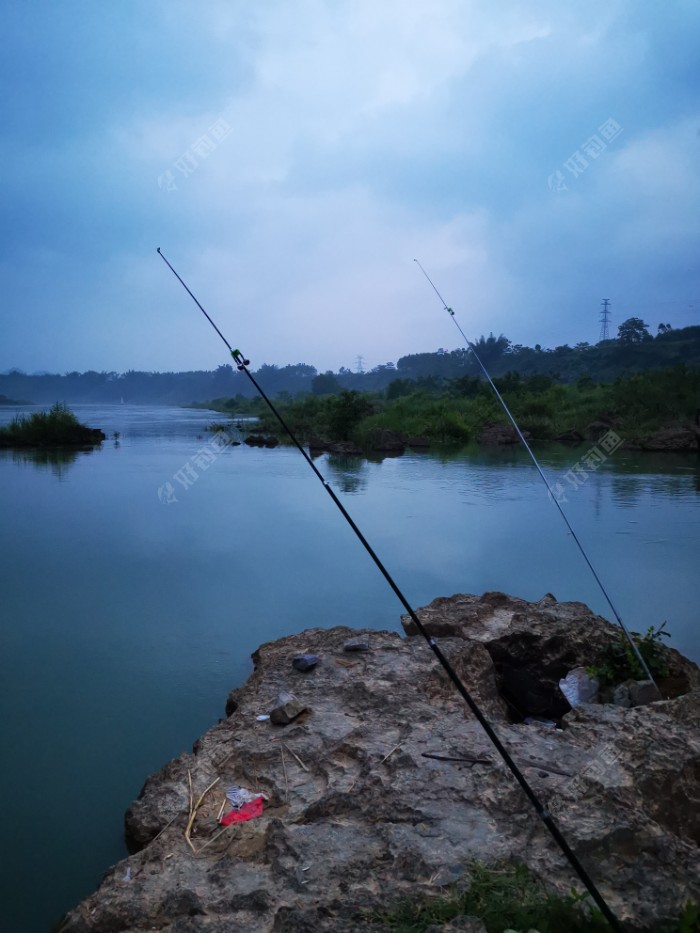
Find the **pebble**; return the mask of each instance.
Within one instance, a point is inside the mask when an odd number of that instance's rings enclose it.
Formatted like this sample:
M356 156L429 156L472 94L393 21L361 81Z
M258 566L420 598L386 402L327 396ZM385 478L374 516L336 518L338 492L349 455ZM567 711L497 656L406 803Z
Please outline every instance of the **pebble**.
M308 708L308 707L291 693L280 693L277 698L276 705L270 712L270 721L275 724L282 725L287 725Z
M629 684L629 693L631 704L633 707L642 706L660 700L661 696L657 687L652 681L648 680L639 681Z
M612 701L615 706L626 708L630 708L632 705L629 692L629 688L627 684L623 683L618 685L614 688Z
M344 651L349 652L361 652L370 650L370 644L367 638L359 637L348 640L344 645Z
M308 653L293 657L292 664L294 669L301 672L305 672L311 670L316 666L320 659L318 655Z

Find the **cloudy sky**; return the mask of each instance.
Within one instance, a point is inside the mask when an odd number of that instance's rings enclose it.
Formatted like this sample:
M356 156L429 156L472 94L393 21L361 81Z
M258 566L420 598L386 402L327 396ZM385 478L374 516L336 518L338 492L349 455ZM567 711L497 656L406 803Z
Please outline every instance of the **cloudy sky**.
M502 331L515 342L548 346L598 340L600 300L610 297L614 324L635 313L651 324L700 324L700 56L700 6L696 0L591 0L586 3L435 0L118 0L110 4L74 0L5 0L3 18L3 118L0 122L2 236L0 370L16 367L29 371L211 369L226 361L225 349L155 252L159 245L228 337L258 364L307 362L322 368L354 367L360 353L369 367L411 352L459 347L459 335L412 260L421 259L469 335Z

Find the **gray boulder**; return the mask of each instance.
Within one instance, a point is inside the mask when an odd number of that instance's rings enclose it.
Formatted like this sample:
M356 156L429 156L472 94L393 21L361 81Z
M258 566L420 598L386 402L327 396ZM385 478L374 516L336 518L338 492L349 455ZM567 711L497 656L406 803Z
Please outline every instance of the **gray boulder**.
M421 637L407 637L391 632L316 629L265 644L254 655L255 670L236 696L236 713L210 729L196 744L194 753L180 756L147 781L127 820L133 854L105 874L97 891L68 914L60 932L160 930L345 933L368 928L376 910L400 899L439 894L451 877L468 886L470 862L524 862L543 882L564 892L579 884L531 806ZM510 674L521 670L544 688L544 701L565 703L557 684L573 667L587 667L618 630L579 603L558 603L549 595L536 604L493 593L436 600L418 613L561 828L628 930L658 930L675 920L687 899L700 900L700 812L696 780L700 761L700 671L670 648L664 659L674 678L662 701L627 709L608 703L587 703L563 713L560 730L521 723L509 694ZM313 707L313 717L292 719L283 732L257 721L265 698L290 693L301 680L288 661L311 643L324 659L312 676L304 679L304 706ZM221 830L216 821L226 788L233 784L267 795L262 816ZM372 636L372 665L344 651L348 639ZM189 776L196 800L209 787L192 821L190 815Z

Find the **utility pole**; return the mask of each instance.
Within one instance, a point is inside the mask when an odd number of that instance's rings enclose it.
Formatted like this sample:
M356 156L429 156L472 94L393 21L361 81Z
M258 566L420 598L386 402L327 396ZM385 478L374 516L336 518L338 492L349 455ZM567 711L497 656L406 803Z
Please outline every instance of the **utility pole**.
M610 300L606 298L601 303L603 307L600 313L600 321L601 325L599 341L605 341L609 339L609 327L611 311L609 310Z
M364 366L363 368L364 359L362 355L358 355L356 358L356 372L360 374L364 374Z

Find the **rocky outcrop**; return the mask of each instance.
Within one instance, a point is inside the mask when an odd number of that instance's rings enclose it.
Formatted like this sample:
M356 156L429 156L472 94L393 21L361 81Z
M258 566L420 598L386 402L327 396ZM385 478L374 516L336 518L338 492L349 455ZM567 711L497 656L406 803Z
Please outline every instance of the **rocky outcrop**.
M249 435L244 439L244 443L248 446L255 447L274 448L279 445L279 439L270 435Z
M581 886L487 738L408 619L403 621L409 638L392 632L314 629L263 645L254 655L255 670L244 686L231 693L226 709L232 714L205 734L193 748L150 777L125 818L132 855L106 873L98 891L67 915L60 933L99 931L334 931L372 930L372 911L399 898L439 892L448 880L467 886L471 861L518 860L559 892ZM700 671L676 652L664 648L669 677L665 699L635 708L593 703L570 708L555 685L570 669L594 663L619 632L580 603L559 603L550 594L535 604L493 593L436 600L418 612L540 797L548 803L566 837L618 915L634 930L659 930L689 898L700 900L700 811L698 789L700 769ZM222 828L217 823L230 784L266 794L263 816ZM289 725L275 725L265 718L282 694L292 694L299 704ZM312 652L321 659L311 670L295 671L292 659ZM347 650L352 639L360 639L367 650ZM541 721L556 713L562 728Z
M348 457L358 457L363 456L363 451L353 441L341 441L328 444L326 448L327 452L335 456Z
M19 449L27 448L40 450L62 448L74 448L79 449L97 446L106 440L106 435L101 429L93 428L83 425L74 425L69 432L52 436L47 432L47 436L39 438L33 435L25 437L15 434L8 436L0 435L0 449L12 448Z
M612 426L611 422L607 420L598 420L592 422L587 425L584 431L585 437L589 440L594 441L598 441L611 430Z
M486 424L479 435L479 443L488 446L506 446L521 443L516 431L511 425L503 424ZM523 430L523 435L528 441L530 437L529 432Z
M650 437L641 442L642 449L649 451L700 451L700 430L693 427L677 426L663 428Z
M407 439L406 435L399 431L385 428L377 428L370 432L367 438L367 445L368 449L376 452L395 453L400 454L404 452L407 444Z
M308 440L308 448L311 453L321 453L325 452L329 449L330 443L323 438L317 435L311 435Z
M559 443L569 446L576 446L580 444L584 441L584 435L577 430L574 429L563 432L554 439Z

